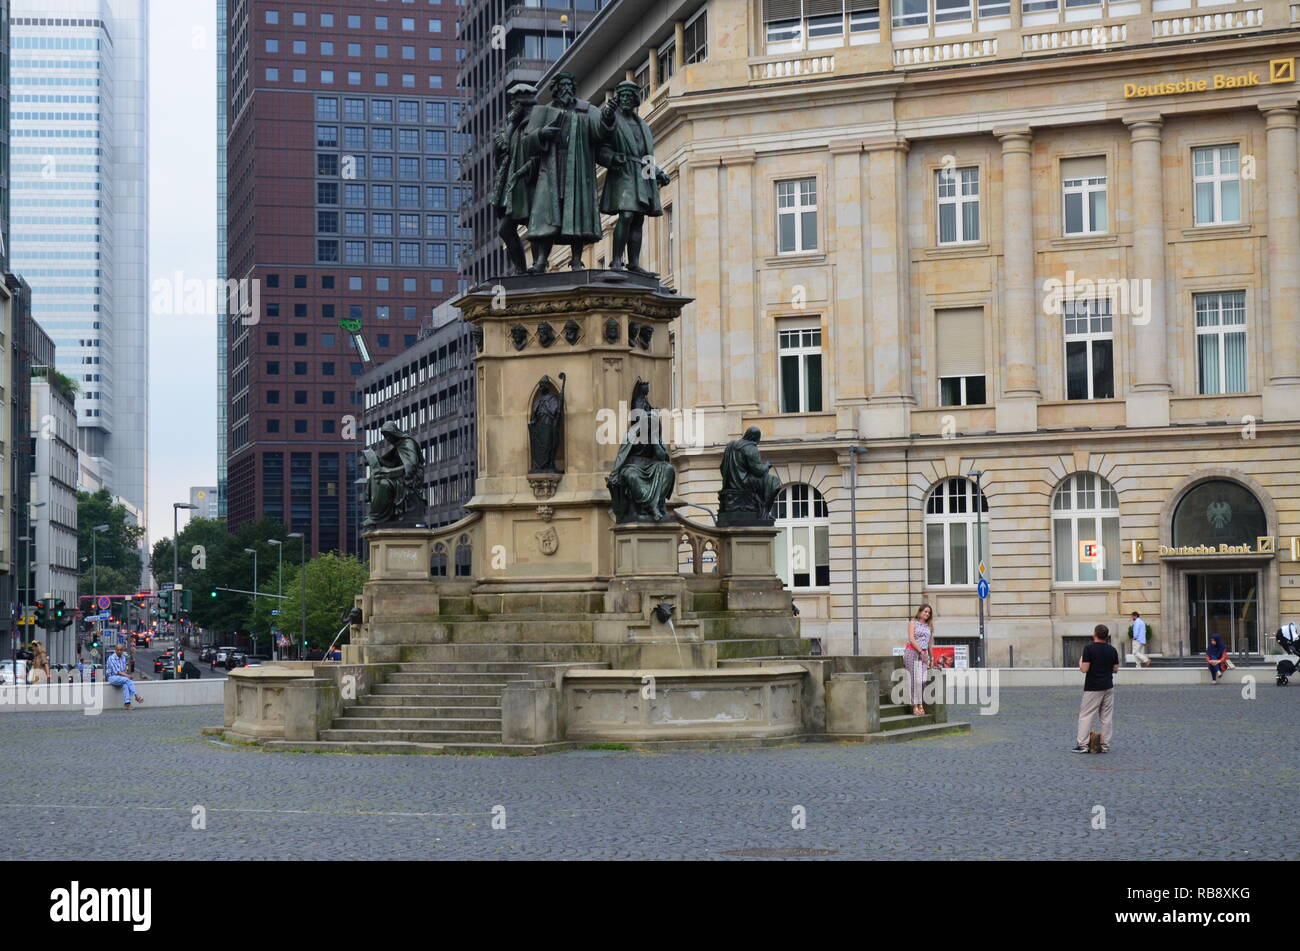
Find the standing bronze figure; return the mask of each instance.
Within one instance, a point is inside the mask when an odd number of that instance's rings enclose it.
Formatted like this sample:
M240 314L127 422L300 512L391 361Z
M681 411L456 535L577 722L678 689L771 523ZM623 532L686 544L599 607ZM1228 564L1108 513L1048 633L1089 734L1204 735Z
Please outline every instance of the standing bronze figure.
M742 437L729 443L725 449L721 464L722 488L719 494L719 526L738 525L773 524L772 509L781 488L781 482L769 463L762 460L758 448L762 432L756 427L750 426Z
M424 501L424 461L422 452L416 440L402 432L396 424L390 421L382 425L381 432L384 442L379 452L364 449L363 456L370 470L367 485L369 511L364 523L365 527L374 527L383 523L402 521L423 515Z
M528 222L528 236L534 253L530 273L544 273L552 247L557 241L570 247L572 254L570 267L575 270L583 269L583 247L600 239L601 229L596 197L594 151L600 139L600 116L587 101L577 99L575 77L567 73L558 73L551 82L552 98L550 104L534 106L524 133L530 156L537 160L536 185L532 194Z
M526 254L518 229L529 221L530 200L538 165L537 159L529 155L525 136L527 121L536 102L536 88L526 83L519 83L509 89L512 105L505 128L496 133L493 140L496 170L490 204L501 221L498 230L514 275L527 274Z
M663 215L659 189L671 180L655 163L653 135L637 111L640 101L640 88L635 82L623 81L617 85L614 98L605 103L601 117L601 144L597 157L607 171L599 209L604 214L619 215L615 226L611 270L626 269L635 273L654 276L639 266L645 216Z
M672 520L665 504L675 488L675 472L666 449L659 439L659 411L652 407L648 398L649 383L638 380L634 387L631 425L606 481L611 495L615 520L619 524L633 522L662 522Z
M556 473L561 471L557 465L557 458L563 438L564 390L567 375L560 373L561 386L558 392L548 375L539 382L528 425L530 453L530 473Z

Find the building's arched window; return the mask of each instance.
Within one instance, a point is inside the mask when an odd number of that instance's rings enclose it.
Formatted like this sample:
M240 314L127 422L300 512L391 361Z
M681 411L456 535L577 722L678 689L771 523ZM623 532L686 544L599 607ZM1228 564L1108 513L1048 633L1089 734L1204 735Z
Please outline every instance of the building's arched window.
M974 482L961 477L944 480L935 487L927 500L925 517L927 586L972 585L978 580L977 567L981 554L987 564L989 555L989 520L978 513L988 513L987 499L978 494ZM983 529L978 552L976 542L977 525L981 520Z
M1266 513L1252 491L1236 482L1224 479L1216 479L1200 483L1189 490L1178 504L1173 517L1172 540L1174 546L1191 546L1248 545L1254 548L1258 538L1269 534Z
M1120 547L1118 498L1114 489L1106 479L1094 473L1080 472L1069 477L1059 485L1052 499L1052 519L1055 580L1059 582L1106 582L1120 580Z
M785 487L779 494L775 506L776 526L782 530L776 539L776 569L786 586L794 589L821 588L830 586L829 549L829 515L825 499L819 491L807 484L797 483Z

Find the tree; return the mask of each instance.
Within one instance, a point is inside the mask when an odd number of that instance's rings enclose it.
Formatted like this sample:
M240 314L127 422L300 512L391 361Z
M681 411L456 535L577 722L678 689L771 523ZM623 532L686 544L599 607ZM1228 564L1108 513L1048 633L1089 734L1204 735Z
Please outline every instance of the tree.
M131 516L123 505L115 502L106 488L93 493L78 491L79 556L85 560L81 564L79 594L132 594L139 590L141 575L141 549L146 530L131 520ZM109 525L107 530L96 533L93 526Z
M353 556L328 553L313 558L306 566L307 638L311 646L328 647L343 624L342 614L352 608L356 596L360 593L369 576L368 568ZM280 628L290 635L291 640L301 644L301 610L299 568L295 565L291 580L288 563L285 565L284 592L288 600L274 602L281 612L278 618ZM268 602L267 613L272 599L258 599Z

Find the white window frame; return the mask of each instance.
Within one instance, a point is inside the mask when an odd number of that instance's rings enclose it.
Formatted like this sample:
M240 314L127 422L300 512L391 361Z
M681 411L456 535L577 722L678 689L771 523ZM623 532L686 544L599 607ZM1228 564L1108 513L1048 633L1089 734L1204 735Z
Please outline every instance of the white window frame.
M821 560L829 567L829 531L830 523L829 510L824 497L816 488L805 483L790 483L782 488L775 505L776 520L774 526L781 530L777 542L778 555L776 569L786 587L796 591L826 590L829 586L830 577L825 585L817 585L817 566ZM795 543L796 532L801 530L806 533L810 549L807 553L807 565L799 572L808 574L809 584L796 586L794 582L798 559L796 555L800 547ZM819 528L825 530L826 542L824 551L819 548L817 537ZM797 508L803 511L798 515L791 515Z
M1193 147L1192 153L1193 192L1192 203L1195 226L1201 227L1237 224L1242 223L1243 199L1240 169L1240 144L1225 144L1213 146ZM1223 216L1223 187L1226 182L1236 182L1238 216L1229 220ZM1206 184L1211 188L1213 210L1211 220L1200 220L1197 199L1197 187ZM1211 170L1207 173L1201 173L1197 171L1198 156L1209 153ZM1224 171L1224 167L1230 162L1234 167L1233 171Z
M1062 235L1067 236L1099 235L1108 233L1108 221L1104 220L1099 224L1093 218L1091 195L1101 193L1104 197L1104 216L1109 219L1108 176L1104 175L1098 177L1062 179ZM1083 229L1076 231L1068 230L1068 213L1067 208L1068 198L1072 195L1080 195Z
M960 407L988 405L988 374L969 374L964 376L939 376L939 403L941 407ZM943 383L947 380L960 380L960 403L943 403ZM967 381L977 378L983 380L985 388L985 399L978 403L971 402L967 393Z
M1120 581L1121 551L1105 551L1103 520L1115 520L1114 537L1119 538L1119 507L1117 491L1105 478L1094 472L1076 472L1063 481L1053 494L1051 506L1053 565L1053 584L1112 585ZM1084 568L1079 559L1079 544L1081 540L1096 540L1102 547L1101 571L1094 567L1095 578L1081 578ZM1071 526L1069 548L1070 578L1059 578L1059 571L1064 553L1057 550L1057 522L1069 522ZM1080 495L1090 493L1094 502L1092 506L1079 507ZM1081 531L1081 525L1090 524Z
M813 355L819 358L819 373L820 385L824 388L825 376L825 363L822 346L822 332L820 324L790 327L778 325L777 361L778 413L785 415L822 411L826 403L819 392L819 409L811 409L811 392L808 379L808 358ZM798 369L799 408L790 410L785 409L782 401L785 390L782 357L796 356Z
M1202 395L1230 395L1249 391L1248 314L1244 290L1199 293L1193 294L1193 320L1196 338L1196 361L1195 365L1197 392ZM1244 387L1240 390L1227 390L1226 338L1228 334L1241 334L1244 339L1242 350L1244 364L1241 369ZM1201 365L1201 336L1214 335L1218 337L1217 348L1218 389L1211 394L1202 389L1203 376ZM1214 309L1205 311L1216 316L1215 323L1202 325L1200 321L1200 302L1217 299ZM1225 297L1240 295L1241 307L1225 307ZM1224 316L1235 315L1239 312L1241 320L1227 323Z
M1087 396L1073 401L1113 398L1115 390L1115 356L1113 302L1109 297L1062 300L1062 353L1065 376L1065 398L1069 401L1069 382L1068 343L1083 342L1087 345ZM1111 397L1099 397L1094 393L1093 344L1097 341L1111 341ZM1080 304L1086 305L1082 310Z
M815 175L792 179L780 179L775 182L776 206L776 249L778 254L799 254L812 253L819 250L818 189L818 183ZM794 217L794 248L786 249L781 248L781 226L783 217ZM814 246L804 247L804 216L812 214ZM811 183L811 202L808 201L807 183Z
M936 169L936 243L940 246L949 246L980 243L982 233L982 210L980 206L980 170L978 165L967 165L949 169ZM952 205L955 218L954 232L957 236L954 240L944 241L942 237L943 208ZM975 221L975 236L965 235L965 206L972 203L976 206Z
M976 484L968 478L957 477L940 480L927 495L923 519L925 588L974 588L978 582L978 565L981 555L987 567L989 560L989 525L987 496L976 497ZM953 576L952 530L955 525L966 525L966 582L954 582L950 580ZM930 554L930 528L933 524L942 526L944 575L942 582L932 581L929 576ZM950 511L952 503L951 483L964 483L964 493L957 493L959 497L963 497L966 511ZM979 541L980 553L976 552L976 536L982 521L984 537ZM978 516L975 507L978 502L981 506L982 518Z

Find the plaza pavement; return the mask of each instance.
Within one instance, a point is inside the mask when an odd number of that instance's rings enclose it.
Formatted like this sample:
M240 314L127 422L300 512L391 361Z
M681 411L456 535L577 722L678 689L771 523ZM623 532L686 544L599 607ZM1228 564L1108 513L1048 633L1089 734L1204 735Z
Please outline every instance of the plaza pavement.
M1267 678L1251 701L1235 686L1119 688L1114 751L1107 755L1070 755L1078 689L1020 688L1002 691L999 714L981 717L975 708L953 708L953 718L973 721L974 733L882 746L814 744L729 752L665 753L589 750L539 757L260 753L198 736L200 728L218 723L220 707L111 710L97 717L55 712L9 714L0 723L0 838L10 859L728 859L750 850L817 850L834 859L1295 859L1300 851L1293 806L1300 779L1295 728L1300 724L1300 684L1279 689ZM806 829L791 828L794 806L806 809ZM191 828L194 806L206 810L206 829ZM505 829L492 828L494 806L504 806ZM1097 805L1105 809L1105 829L1092 828Z

